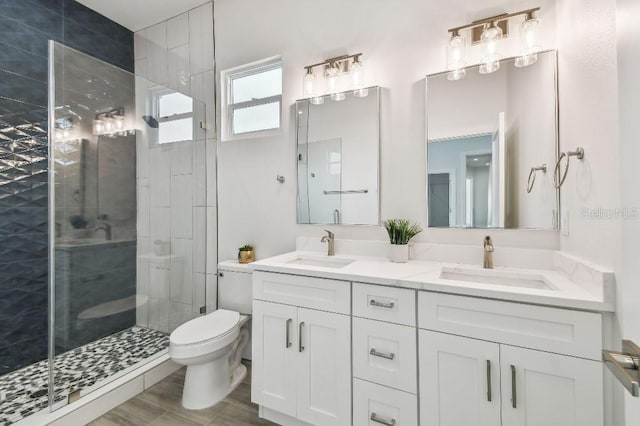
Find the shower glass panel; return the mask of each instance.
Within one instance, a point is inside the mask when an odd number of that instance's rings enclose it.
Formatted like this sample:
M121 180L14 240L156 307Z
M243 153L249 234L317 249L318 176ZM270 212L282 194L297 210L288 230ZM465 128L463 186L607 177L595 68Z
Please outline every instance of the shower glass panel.
M189 97L57 43L50 42L50 201L50 283L51 309L49 362L50 372L49 401L53 409L63 406L157 357L166 356L169 333L185 322L201 314L205 305L206 225L206 136L204 126L205 105Z

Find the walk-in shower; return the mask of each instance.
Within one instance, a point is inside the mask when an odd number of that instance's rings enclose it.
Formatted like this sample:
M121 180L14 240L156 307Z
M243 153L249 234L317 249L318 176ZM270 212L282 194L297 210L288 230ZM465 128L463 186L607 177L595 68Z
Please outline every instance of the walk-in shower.
M49 212L48 224L49 292L49 355L47 359L0 376L0 424L9 425L47 407L56 410L135 368L166 353L169 333L178 326L204 312L206 260L206 154L205 105L189 97L58 43L49 43L48 186Z

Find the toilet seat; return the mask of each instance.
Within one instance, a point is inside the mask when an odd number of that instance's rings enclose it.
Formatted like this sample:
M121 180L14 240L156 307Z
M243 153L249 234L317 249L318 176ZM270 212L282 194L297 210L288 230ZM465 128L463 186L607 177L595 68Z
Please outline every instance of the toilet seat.
M240 313L233 311L220 309L212 313L196 318L185 323L180 326L170 334L170 346L169 350L171 358L184 358L195 357L216 351L225 347L235 340L239 333L240 325Z

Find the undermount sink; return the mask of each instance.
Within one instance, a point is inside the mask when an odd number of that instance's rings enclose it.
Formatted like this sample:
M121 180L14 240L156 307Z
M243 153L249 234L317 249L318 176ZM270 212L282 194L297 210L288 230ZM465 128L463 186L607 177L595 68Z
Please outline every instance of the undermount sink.
M487 284L536 289L552 290L553 288L548 284L543 276L535 273L516 273L508 271L499 271L490 269L484 270L465 268L455 268L443 267L440 276L441 279Z
M286 264L320 267L329 268L333 268L337 269L342 268L354 262L355 261L351 259L335 258L325 257L303 256L299 256L295 258L287 261Z

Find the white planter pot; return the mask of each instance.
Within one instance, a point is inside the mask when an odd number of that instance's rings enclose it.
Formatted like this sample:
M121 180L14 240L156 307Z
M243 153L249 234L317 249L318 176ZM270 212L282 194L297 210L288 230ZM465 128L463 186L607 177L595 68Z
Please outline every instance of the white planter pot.
M397 263L403 263L408 262L409 258L409 244L402 245L390 244L390 261Z

